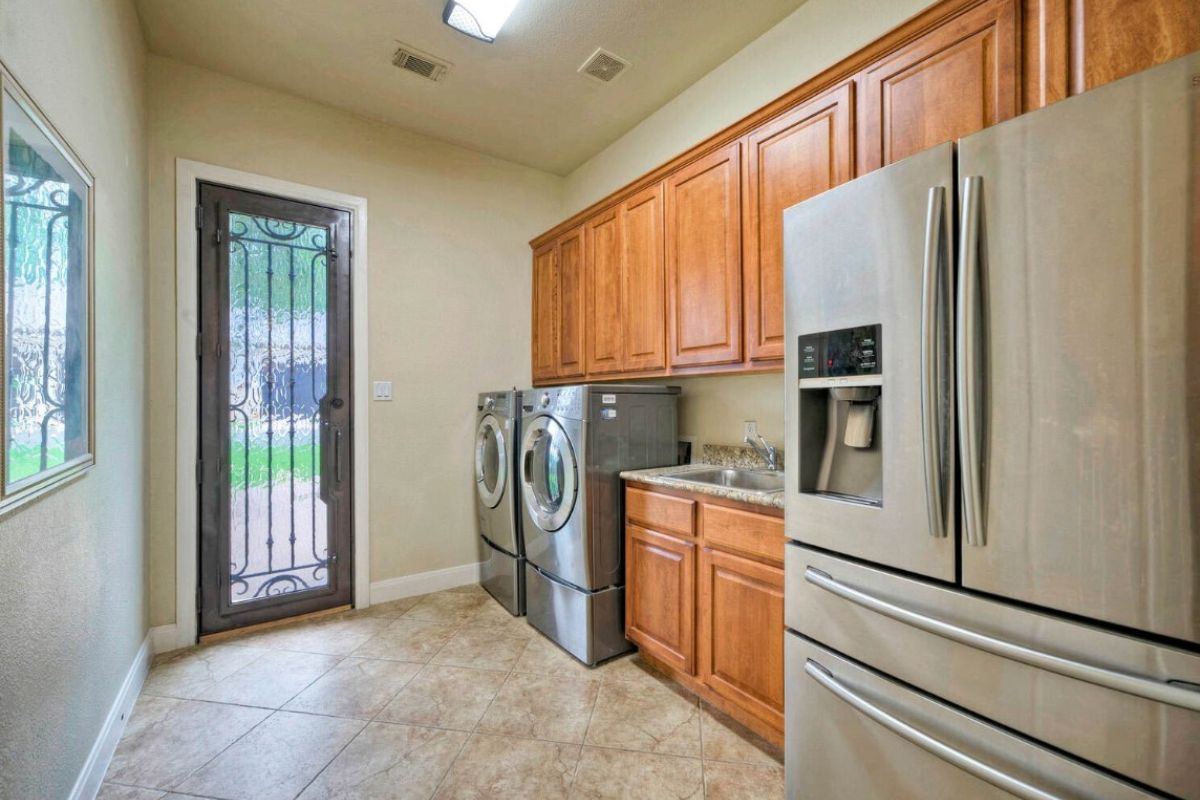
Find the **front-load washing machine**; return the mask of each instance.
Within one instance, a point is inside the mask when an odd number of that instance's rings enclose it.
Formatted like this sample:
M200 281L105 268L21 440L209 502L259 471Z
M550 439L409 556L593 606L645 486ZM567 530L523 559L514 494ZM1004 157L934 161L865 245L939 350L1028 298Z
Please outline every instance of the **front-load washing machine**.
M512 614L519 616L525 614L525 586L524 553L515 474L516 457L519 444L521 409L521 392L509 390L479 394L477 404L477 425L474 448L476 498L482 586Z
M527 613L531 624L585 664L595 664L633 648L624 636L623 498L620 471L674 465L677 457L678 420L677 403L678 387L629 385L581 385L529 390L523 393L522 442L519 463L526 560Z

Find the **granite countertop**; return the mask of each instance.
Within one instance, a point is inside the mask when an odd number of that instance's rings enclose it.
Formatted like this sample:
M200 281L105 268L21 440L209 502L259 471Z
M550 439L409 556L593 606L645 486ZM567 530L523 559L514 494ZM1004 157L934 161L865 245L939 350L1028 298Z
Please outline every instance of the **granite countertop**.
M744 469L765 469L766 465L750 447L704 445L701 462L686 465L622 471L619 476L625 480L721 498L754 505L779 509L784 509L784 492L765 493L704 483L684 481L672 476L709 469L734 467ZM779 454L779 464L782 469L782 454Z

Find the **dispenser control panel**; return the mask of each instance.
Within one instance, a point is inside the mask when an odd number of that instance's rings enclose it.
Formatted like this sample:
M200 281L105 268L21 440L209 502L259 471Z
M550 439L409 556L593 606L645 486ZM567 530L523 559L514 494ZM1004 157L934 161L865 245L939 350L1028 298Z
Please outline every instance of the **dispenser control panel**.
M877 375L881 374L880 348L881 326L877 324L803 335L798 337L799 359L799 379Z

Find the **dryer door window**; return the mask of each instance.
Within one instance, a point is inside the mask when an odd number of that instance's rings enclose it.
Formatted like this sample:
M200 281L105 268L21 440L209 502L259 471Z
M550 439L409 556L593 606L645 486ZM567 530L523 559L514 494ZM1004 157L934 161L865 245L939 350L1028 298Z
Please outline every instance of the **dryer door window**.
M507 478L507 455L503 430L496 418L488 414L481 421L477 432L475 448L475 475L480 498L487 507L495 507L502 498Z
M538 527L547 532L561 528L569 518L575 502L577 486L577 467L574 453L567 436L559 424L549 417L539 417L532 424L525 435L522 460L525 503Z

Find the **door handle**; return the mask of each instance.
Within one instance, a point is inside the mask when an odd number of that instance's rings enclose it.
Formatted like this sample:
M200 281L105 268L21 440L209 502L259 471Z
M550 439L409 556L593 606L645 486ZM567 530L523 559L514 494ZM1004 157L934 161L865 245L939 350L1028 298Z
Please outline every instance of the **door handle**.
M333 427L333 450L334 472L334 480L339 486L342 482L342 458L341 454L342 438L342 431L340 427Z
M942 328L939 324L939 316L944 312L940 292L944 270L950 265L944 246L947 239L944 221L945 187L937 186L929 189L925 232L922 286L921 348L921 376L920 393L923 436L926 499L930 535L936 538L945 538L949 525L944 511L949 491L944 471L943 448L945 437L943 418L943 391Z
M976 348L979 336L977 313L980 255L979 241L982 181L981 176L967 176L963 185L963 205L960 229L960 268L957 299L956 375L960 457L963 475L963 512L966 544L983 547L986 543L983 517L977 387L977 359Z
M523 453L522 464L522 475L524 483L532 483L531 473L533 452L532 449L528 449Z
M1187 688L1182 684L1118 671L1085 663L973 630L899 605L837 580L827 573L808 565L804 573L805 580L845 600L916 628L973 648L1061 675L1145 699L1160 702L1194 711L1200 711L1200 691Z
M1025 800L1063 800L1061 796L1039 788L1000 769L970 755L903 720L865 698L840 681L826 668L812 659L807 659L804 666L805 673L825 689L857 711L896 735L944 761L975 777Z

